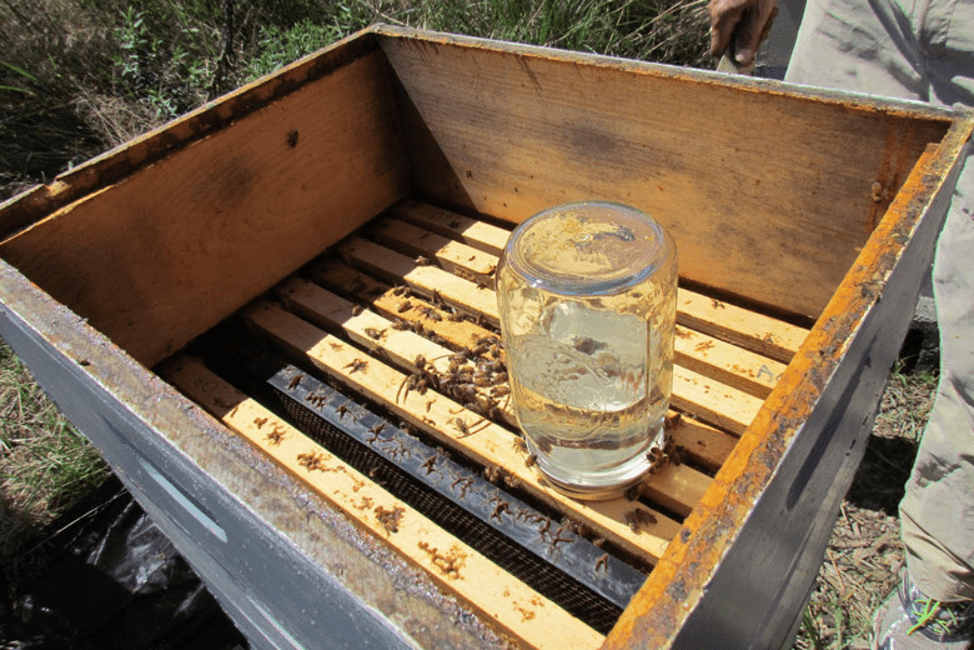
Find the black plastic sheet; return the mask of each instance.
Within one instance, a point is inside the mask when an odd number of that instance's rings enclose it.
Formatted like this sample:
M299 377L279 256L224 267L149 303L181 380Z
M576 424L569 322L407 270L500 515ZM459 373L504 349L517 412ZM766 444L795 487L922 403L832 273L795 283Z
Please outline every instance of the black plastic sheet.
M9 581L0 615L0 638L6 647L29 649L52 648L151 650L183 649L244 650L248 644L176 549L153 523L114 476L96 492L50 526L41 551L47 554L47 571Z

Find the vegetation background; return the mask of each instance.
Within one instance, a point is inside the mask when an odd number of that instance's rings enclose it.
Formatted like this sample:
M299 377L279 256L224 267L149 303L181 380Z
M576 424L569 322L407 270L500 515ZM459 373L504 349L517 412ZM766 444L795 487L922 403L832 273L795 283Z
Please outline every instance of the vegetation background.
M0 0L0 202L65 170L376 21L687 66L710 67L706 0L306 0ZM796 648L865 647L869 615L892 586L903 559L896 528L896 507L937 378L925 373L898 373L893 376L865 463L843 509ZM0 591L10 590L17 581L43 570L45 526L104 481L110 473L96 451L74 432L5 344L0 341Z

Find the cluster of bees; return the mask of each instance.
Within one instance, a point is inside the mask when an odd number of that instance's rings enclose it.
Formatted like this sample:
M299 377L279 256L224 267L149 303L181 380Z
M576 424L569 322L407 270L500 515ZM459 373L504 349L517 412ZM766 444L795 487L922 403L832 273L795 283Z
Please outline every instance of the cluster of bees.
M678 426L682 418L678 411L666 416L663 423L664 435L664 443L662 448L656 446L652 447L647 455L650 464L649 475L657 474L670 464L678 465L682 463L681 447L677 445L673 437L668 432Z
M387 509L380 505L374 509L375 518L388 534L396 533L405 511L402 506L396 506L392 509Z
M502 417L502 409L509 398L508 373L503 359L502 344L497 336L486 336L473 347L465 348L448 356L448 362L445 369L438 369L421 354L414 359L415 371L404 380L396 400L404 399L411 390L423 395L429 388L445 395L481 417L497 420Z
M501 338L489 331L486 335L444 357L430 360L419 354L413 359L413 371L403 381L396 396L396 402L403 400L413 391L423 396L429 390L445 395L468 410L490 420L503 420L510 398L509 380ZM446 304L435 290L429 299L433 309L412 297L410 288L402 285L393 288L392 293L397 298L396 309L399 317L394 319L392 329L411 330L437 343L454 347L426 325L448 319L454 321L473 319ZM634 533L657 523L656 515L638 503L640 492L638 484L624 495L633 505L625 515L625 523ZM651 465L650 474L657 474L669 464L681 464L681 452L671 435L666 435L664 447L651 449L647 457ZM538 533L550 536L552 545L572 540L558 535L561 530L572 531L589 539L599 549L605 541L578 523L566 518L556 532L549 531L552 521L542 522ZM509 472L496 465L489 465L484 470L484 477L493 484L517 488L519 483ZM514 516L508 503L498 497L492 500L492 519L500 520L503 515ZM669 432L680 424L680 414L672 414L664 421L664 429ZM593 341L581 338L575 345L581 351L589 353L595 350ZM426 474L435 473L437 456L432 454L422 466ZM460 417L450 422L464 435L469 427ZM600 557L595 569L607 570L608 554ZM375 341L381 340L383 332L368 331L367 335ZM513 444L526 452L523 438L517 437ZM525 462L529 467L536 464L536 457L528 454ZM482 327L487 327L481 316L475 323ZM378 512L379 518L385 521L388 513ZM426 259L416 259L417 264L430 264ZM372 431L372 440L377 439L379 431ZM447 573L455 570L454 566L445 566ZM393 533L397 522L389 521ZM352 371L365 369L356 366Z

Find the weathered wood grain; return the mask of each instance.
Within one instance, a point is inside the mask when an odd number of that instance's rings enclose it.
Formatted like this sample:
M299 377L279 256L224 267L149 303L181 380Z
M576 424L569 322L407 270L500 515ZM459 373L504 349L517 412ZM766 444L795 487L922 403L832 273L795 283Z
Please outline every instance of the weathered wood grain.
M174 352L402 196L406 181L380 52L371 53L221 130L220 137L200 140L105 189L77 200L0 244L0 254L57 299L73 309L148 367Z
M470 42L445 35L430 39L396 38L390 28L380 40L401 87L402 112L417 189L433 201L517 223L549 206L575 200L611 200L641 208L669 228L678 245L682 278L814 319L826 304L927 142L942 139L948 124L908 118L850 104L842 107L798 97L670 68L487 42Z

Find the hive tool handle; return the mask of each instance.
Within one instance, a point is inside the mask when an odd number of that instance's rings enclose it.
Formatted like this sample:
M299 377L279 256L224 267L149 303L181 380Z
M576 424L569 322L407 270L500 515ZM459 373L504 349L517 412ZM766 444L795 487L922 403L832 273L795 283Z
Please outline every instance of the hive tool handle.
M756 56L749 64L742 66L738 64L734 56L736 49L736 34L731 36L731 41L721 57L716 69L718 71L733 74L739 74L753 76L755 69Z

